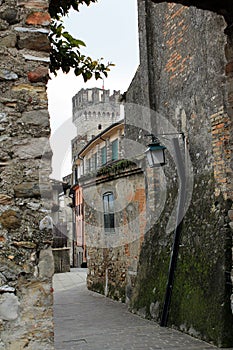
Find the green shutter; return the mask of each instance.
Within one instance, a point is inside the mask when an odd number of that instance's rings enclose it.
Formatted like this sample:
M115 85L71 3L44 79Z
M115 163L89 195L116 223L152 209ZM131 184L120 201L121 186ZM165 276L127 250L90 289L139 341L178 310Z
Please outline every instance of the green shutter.
M107 153L106 146L101 149L101 153L102 165L106 164L107 160Z
M98 169L97 168L97 164L98 166L97 161L97 153L95 153L94 156L94 170Z
M117 139L113 141L112 144L112 161L117 160L118 160L118 139Z

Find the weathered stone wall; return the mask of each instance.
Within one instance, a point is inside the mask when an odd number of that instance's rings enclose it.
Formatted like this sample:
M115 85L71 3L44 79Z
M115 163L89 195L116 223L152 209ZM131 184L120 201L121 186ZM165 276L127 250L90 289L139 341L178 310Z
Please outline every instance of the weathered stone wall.
M48 1L0 0L0 130L1 134L0 167L0 331L1 335L0 344L0 349L13 350L27 348L32 350L53 349L52 294L53 256L50 248L51 234L49 217L41 222L48 213L49 205L45 197L50 195L48 177L50 170L50 163L51 153L48 143L50 132L46 88L48 74L49 52L50 45L48 39L50 18L47 12L48 6Z
M83 193L85 204L85 215L84 220L87 249L87 262L88 268L87 285L89 289L96 291L117 300L126 301L130 299L135 280L140 249L144 236L146 222L145 179L142 170L134 165L115 171L110 172L110 173L82 183ZM112 191L114 195L115 227L114 232L105 232L104 227L103 196L107 191Z
M139 103L145 106L149 105L152 111L144 116L154 133L184 132L185 142L179 141L182 153L186 152L187 202L183 226L168 323L184 331L223 347L233 346L233 321L231 305L232 283L231 279L232 263L232 180L232 131L231 116L232 42L230 34L225 34L226 23L222 17L212 12L174 4L153 4L149 1L139 0L139 20L141 61L139 70L127 93L126 103ZM169 136L161 140L167 147L167 163L165 167L167 197L162 215L152 229L148 231L142 247L137 278L131 301L131 308L142 315L160 321L163 307L170 256L172 247L175 218L174 210L178 194L178 179L175 156L171 138L176 136ZM142 142L139 138L140 130L129 126L126 130L126 137L135 137L138 142ZM148 94L145 93L143 82L148 79ZM150 207L150 187L148 183L148 202ZM126 123L132 117L126 112ZM141 113L133 116L141 120Z

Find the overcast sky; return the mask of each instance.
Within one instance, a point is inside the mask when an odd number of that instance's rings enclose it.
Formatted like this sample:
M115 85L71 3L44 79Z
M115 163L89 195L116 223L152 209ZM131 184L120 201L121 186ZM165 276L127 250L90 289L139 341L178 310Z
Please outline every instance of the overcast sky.
M138 45L137 14L137 0L98 0L98 2L89 6L80 6L80 12L70 12L69 17L65 19L66 29L75 37L84 41L88 47L84 48L84 53L90 56L94 59L104 58L104 63L111 62L117 65L112 68L108 78L104 82L105 89L116 90L126 91L136 71L139 62ZM71 72L67 75L61 73L56 77L52 77L48 84L49 109L52 129L51 144L54 153L53 160L53 173L51 177L59 179L63 176L70 173L70 141L75 135L75 129L72 125L72 97L82 88L102 87L102 80L92 80L88 83L84 83L81 77L76 77Z

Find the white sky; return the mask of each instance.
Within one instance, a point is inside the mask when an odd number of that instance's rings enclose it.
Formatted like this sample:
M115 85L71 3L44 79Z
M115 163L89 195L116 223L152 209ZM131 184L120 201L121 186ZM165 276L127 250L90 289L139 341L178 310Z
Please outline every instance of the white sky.
M115 64L104 83L105 89L116 90L121 90L122 93L126 91L136 71L139 62L138 45L137 12L137 0L99 0L96 4L80 6L80 12L71 12L65 22L67 30L75 37L84 41L87 47L82 51L94 59L104 58L104 63L111 62ZM53 173L50 177L60 179L71 172L70 160L71 156L70 151L70 140L76 136L76 132L75 128L72 124L72 97L82 88L102 87L102 80L91 80L90 82L84 83L81 77L76 77L71 72L67 75L59 73L57 77L52 77L48 84L49 109L51 121L51 144L53 151Z

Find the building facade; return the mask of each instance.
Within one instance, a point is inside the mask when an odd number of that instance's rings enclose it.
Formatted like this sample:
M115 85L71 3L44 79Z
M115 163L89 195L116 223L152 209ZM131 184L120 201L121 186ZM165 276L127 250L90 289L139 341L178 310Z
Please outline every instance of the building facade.
M128 160L124 159L124 122L113 124L104 130L89 142L78 155L80 161L77 169L78 185L74 187L76 194L76 206L78 214L77 223L78 221L77 233L78 237L84 235L86 256L88 269L87 285L89 289L99 292L118 300L125 301L129 299L134 285L141 245L144 238L146 219L145 177L140 165Z
M83 218L84 212L82 188L78 185L78 180L89 168L89 171L93 171L97 170L97 164L100 164L101 153L96 150L92 149L91 153L83 161L80 153L93 138L107 128L121 119L123 114L123 109L119 101L120 97L120 91L114 91L112 95L110 95L110 91L93 87L92 89L82 89L72 98L73 114L73 122L77 128L77 136L71 141L72 155L72 188L74 192L74 200L75 204L74 213L74 232L76 244L76 254L75 252L77 267L86 266L87 262L85 237L84 233Z

